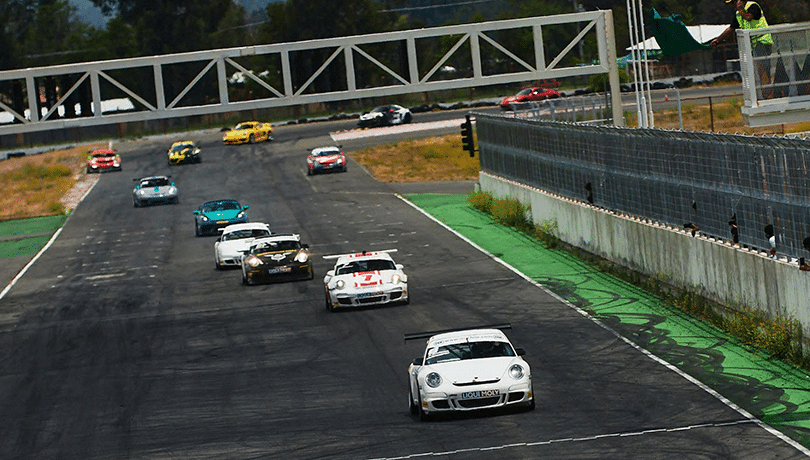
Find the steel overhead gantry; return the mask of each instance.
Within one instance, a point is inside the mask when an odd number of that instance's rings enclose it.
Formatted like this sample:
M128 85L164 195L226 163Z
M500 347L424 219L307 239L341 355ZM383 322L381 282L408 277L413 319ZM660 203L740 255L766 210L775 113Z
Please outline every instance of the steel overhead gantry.
M535 80L608 73L614 124L623 125L612 16L611 11L607 10L326 39L215 50L4 71L0 72L0 135L162 119L411 93L474 87ZM589 64L563 65L563 58L587 38L592 38L598 49L598 59ZM551 56L543 28L552 28L558 44L561 32L570 32L570 41ZM519 33L532 35L533 57L520 56L513 42ZM131 102L132 110L105 111L103 101L121 97ZM450 63L464 69L462 73L445 73ZM245 81L253 89L244 91ZM445 53L436 52L436 43Z

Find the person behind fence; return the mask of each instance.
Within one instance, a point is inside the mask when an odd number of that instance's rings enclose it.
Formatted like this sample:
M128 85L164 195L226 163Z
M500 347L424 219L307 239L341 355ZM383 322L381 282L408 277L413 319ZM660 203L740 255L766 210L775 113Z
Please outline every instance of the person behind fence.
M726 0L726 4L734 2L736 11L734 18L729 26L717 37L709 42L713 48L732 37L737 29L758 29L768 27L767 21L759 4L753 1L733 0ZM773 37L769 34L752 35L752 53L754 58L770 56L773 43ZM759 87L763 88L771 82L770 74L771 70L770 59L756 59L759 82ZM772 89L762 89L762 96L767 99L772 97Z

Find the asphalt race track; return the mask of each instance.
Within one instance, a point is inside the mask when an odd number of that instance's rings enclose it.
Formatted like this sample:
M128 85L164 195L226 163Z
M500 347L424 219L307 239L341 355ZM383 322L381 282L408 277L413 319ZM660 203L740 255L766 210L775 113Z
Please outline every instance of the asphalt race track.
M295 127L280 127L273 143L224 147L215 133L194 139L202 147L202 163L169 168L164 151L175 138L134 141L116 146L124 159L124 172L105 174L67 221L59 237L0 303L0 459L383 459L436 457L450 459L737 459L804 458L803 454L687 380L658 363L460 239L400 199L391 186L377 182L352 160L347 173L306 176L306 149L333 143L326 134ZM423 423L408 414L406 368L424 344L403 341L403 333L510 322L509 338L527 351L526 360L532 365L537 407L534 412L512 411L446 417ZM243 287L238 270L215 271L212 237L195 237L192 210L205 200L233 197L250 206L250 220L268 222L276 232L297 231L315 254L315 280ZM322 255L376 249L398 249L393 258L409 273L411 305L327 313L321 280L329 265ZM180 204L133 208L131 198L132 178L169 172L180 189Z

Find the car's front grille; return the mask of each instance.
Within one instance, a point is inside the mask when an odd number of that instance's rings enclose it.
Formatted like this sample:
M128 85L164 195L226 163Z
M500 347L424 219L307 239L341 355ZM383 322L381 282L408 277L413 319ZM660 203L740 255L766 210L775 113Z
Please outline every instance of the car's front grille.
M475 399L463 400L458 400L457 403L461 407L470 409L491 406L496 405L500 401L500 397L490 397L488 398Z
M523 399L526 393L524 392L512 392L514 393L509 393L508 398L508 402L510 402L519 401Z
M453 385L459 387L463 387L479 385L484 385L489 384L496 383L500 380L498 379L495 379L491 380L484 381L462 382L454 382Z
M373 296L375 297L371 297L359 298L357 299L357 303L361 304L378 303L384 301L384 296Z

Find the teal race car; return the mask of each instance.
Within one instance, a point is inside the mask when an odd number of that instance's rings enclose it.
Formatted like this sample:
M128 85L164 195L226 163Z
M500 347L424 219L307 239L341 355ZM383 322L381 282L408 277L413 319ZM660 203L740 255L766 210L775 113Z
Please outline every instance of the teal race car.
M209 235L216 235L220 229L236 223L247 223L249 220L247 210L249 206L243 206L236 200L228 199L205 202L193 211L195 218L195 232L196 236Z

